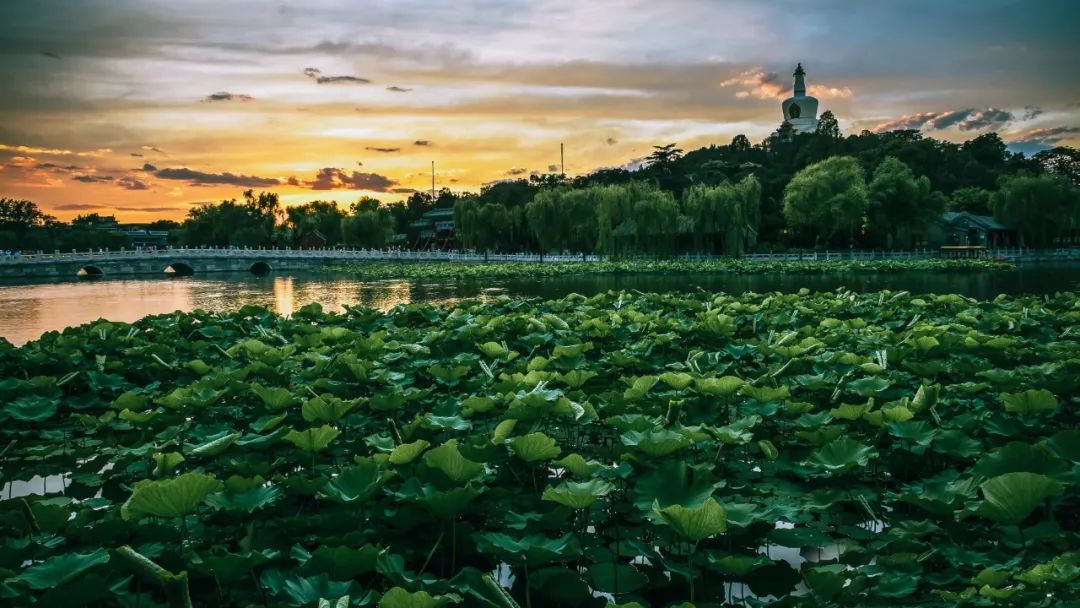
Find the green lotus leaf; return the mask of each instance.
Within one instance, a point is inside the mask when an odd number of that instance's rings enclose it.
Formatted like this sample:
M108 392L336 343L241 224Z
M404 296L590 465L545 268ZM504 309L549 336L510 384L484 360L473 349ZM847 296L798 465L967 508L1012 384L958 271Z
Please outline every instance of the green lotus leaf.
M710 497L698 506L688 508L681 505L671 505L667 507L661 508L659 502L654 502L653 511L663 522L674 530L680 536L692 542L697 542L723 532L727 530L727 522L725 510L714 498Z
M690 438L683 434L666 429L652 430L644 432L634 431L627 432L620 436L620 440L624 445L636 447L650 456L659 457L665 456L692 444L693 442Z
M306 570L327 574L331 580L343 580L354 579L359 575L375 571L377 558L383 551L376 546L368 544L357 549L345 546L337 546L321 545L306 558L304 565Z
M438 608L453 603L459 603L459 597L452 595L439 595L433 596L424 590L411 593L400 587L393 587L385 593L379 601L379 608Z
M1073 429L1059 431L1041 443L1045 447L1065 460L1073 462L1080 462L1080 430Z
M291 443L303 451L308 452L317 452L326 449L333 440L340 435L340 431L332 426L325 425L320 427L314 427L299 431L291 429L284 435L283 439Z
M28 395L10 401L4 405L3 411L10 417L16 420L27 422L41 422L50 418L55 414L59 405L59 399L34 395Z
M456 439L451 439L443 444L424 453L423 458L424 464L429 467L440 471L452 480L459 483L476 477L483 473L485 469L483 464L469 460L460 453Z
M865 445L847 437L841 437L830 442L811 455L810 462L821 467L830 473L843 473L857 466L865 466L871 457L875 457L876 453L872 447Z
M561 451L554 439L541 432L536 432L508 439L507 443L512 453L517 457L527 462L534 462L553 459L559 455Z
M785 399L791 395L786 385L782 385L778 387L756 386L747 384L742 386L740 392L744 395L753 399L761 403L766 403Z
M849 382L844 386L848 389L864 397L870 397L888 388L891 384L888 380L877 376L871 376Z
M472 395L461 401L461 410L462 416L469 417L479 413L484 413L489 411L495 406L495 400L491 397Z
M546 600L562 605L579 605L585 600L592 597L592 592L589 586L582 578L576 569L560 566L548 566L530 572L530 587L538 593Z
M594 479L584 482L575 482L569 481L561 483L557 486L545 488L541 498L545 500L555 502L576 510L590 507L595 501L607 495L616 488L613 484L599 479Z
M698 392L709 395L726 397L734 394L745 385L745 381L735 376L724 376L722 377L698 378L694 380L695 387Z
M634 489L634 503L641 511L651 513L654 502L658 502L662 508L676 503L685 506L696 506L704 502L722 482L715 481L707 472L692 467L681 459L667 459L659 462L653 470L638 477Z
M406 464L414 460L431 445L428 441L421 439L410 443L400 445L395 447L390 454L389 458L389 462L396 465Z
M317 608L349 608L351 601L351 595L345 595L333 601L324 597L319 599Z
M832 601L843 589L847 585L848 579L846 567L840 563L812 568L805 568L802 573L808 586L815 596L826 602Z
M271 431L277 427L287 418L287 414L282 414L274 416L269 415L260 417L253 422L249 424L249 428L259 433Z
M237 492L231 491L220 492L208 495L206 499L207 504L220 510L250 513L268 506L281 499L284 495L280 488L273 486L264 486Z
M491 443L495 445L504 443L513 431L518 421L517 419L507 419L498 423L492 433Z
M507 351L504 345L493 341L490 341L485 343L477 345L480 351L482 352L487 356L493 358L497 358L506 353Z
M635 400L644 397L659 380L658 376L642 376L634 379L632 385L623 392L623 398L629 400Z
M672 388L678 390L682 390L688 387L693 381L693 377L689 374L685 373L665 372L659 376L659 379Z
M201 473L190 472L171 479L155 480L144 480L136 482L131 495L121 507L121 515L125 520L148 515L167 518L183 517L193 512L196 508L209 494L219 491L223 488L222 482L212 476Z
M558 379L572 388L578 389L589 380L597 376L597 372L575 369L559 375Z
M894 422L905 422L910 420L914 417L914 413L909 409L902 405L881 409L880 411L885 421Z
M996 449L979 459L972 470L976 474L989 478L1012 472L1027 472L1055 476L1068 469L1067 464L1042 446L1034 446L1021 442L1011 442L1006 445Z
M462 378L468 375L470 368L466 366L456 366L432 365L425 370L438 380L444 384L451 385L456 384Z
M905 422L893 422L888 424L889 431L890 435L919 446L927 446L940 431L925 421L907 421Z
M581 553L581 546L575 535L569 532L558 538L549 538L540 534L533 534L519 538L515 538L503 533L496 532L474 533L478 550L483 553L494 554L516 564L524 562L530 566L578 557Z
M355 407L356 401L347 401L327 395L306 400L302 407L302 418L308 422L317 422L332 423L339 420Z
M186 460L181 453L175 452L170 452L166 453L156 452L151 456L156 465L152 472L153 476L161 476L171 474L176 468L180 464Z
M242 437L242 433L231 433L196 447L189 451L189 455L197 457L210 456L215 456L221 453L235 442Z
M154 419L159 414L155 411L150 411L138 412L128 409L124 409L119 413L118 418L125 421L131 422L136 425L143 425Z
M145 408L150 399L150 395L140 394L130 390L123 393L112 402L111 407L118 410L129 409L134 411L138 411Z
M581 454L573 453L551 463L556 466L564 468L577 477L589 477L597 471L606 467L603 464L595 460L586 460Z
M1030 389L1020 393L1014 393L1002 392L1000 397L1004 404L1006 411L1021 414L1030 414L1035 412L1055 410L1059 404L1054 394L1045 389Z
M319 495L340 503L350 503L369 500L382 487L383 479L378 466L374 461L369 459L361 461L353 466L345 467L324 486Z
M631 564L618 562L593 563L587 568L594 587L597 591L609 593L633 593L645 587L649 583L649 578Z
M764 555L757 554L752 556L736 554L728 554L720 555L710 552L708 556L709 563L725 574L741 577L746 575L755 570L773 563L773 561Z
M1038 507L1042 505L1044 500L1061 492L1063 488L1061 484L1041 474L1022 472L1013 472L998 476L986 481L979 486L982 491L984 499L978 509L978 513L997 522L1016 525L1023 521Z
M768 460L775 460L779 457L779 452L773 443L768 440L759 440L758 443L759 448Z
M588 350L590 350L594 345L590 342L583 343L566 345L556 345L552 351L552 358L568 358L572 359L581 355Z
M909 405L913 411L920 412L936 405L940 398L941 384L928 385L922 384L917 390Z
M110 562L110 556L107 550L99 548L87 554L74 553L66 553L27 567L15 580L20 581L32 589L42 590L54 588L74 580L92 568Z
M834 419L856 420L867 414L873 406L873 399L864 404L842 404L836 408L830 409L829 414Z
M266 406L273 410L281 410L294 404L298 401L287 388L276 387L265 387L254 382L251 386L251 391L258 396Z
M776 528L770 531L767 538L772 542L779 545L796 548L817 547L824 546L833 541L827 535L815 529L803 527L796 528Z

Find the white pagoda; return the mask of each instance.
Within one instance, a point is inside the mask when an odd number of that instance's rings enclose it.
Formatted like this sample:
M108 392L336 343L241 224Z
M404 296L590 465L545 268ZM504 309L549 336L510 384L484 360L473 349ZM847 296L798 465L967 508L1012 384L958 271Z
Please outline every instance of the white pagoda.
M794 87L793 96L786 99L782 102L782 109L784 120L791 124L795 133L811 133L816 130L818 123L817 115L818 107L818 99L806 94L805 72L800 62L794 73Z

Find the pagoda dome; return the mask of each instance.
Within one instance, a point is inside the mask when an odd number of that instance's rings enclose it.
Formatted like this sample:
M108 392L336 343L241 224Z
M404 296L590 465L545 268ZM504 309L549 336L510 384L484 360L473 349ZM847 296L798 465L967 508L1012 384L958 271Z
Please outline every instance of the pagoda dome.
M794 80L794 95L782 101L782 109L784 120L790 123L796 133L810 133L816 130L818 122L817 116L818 108L818 99L806 94L805 72L800 62L793 74Z

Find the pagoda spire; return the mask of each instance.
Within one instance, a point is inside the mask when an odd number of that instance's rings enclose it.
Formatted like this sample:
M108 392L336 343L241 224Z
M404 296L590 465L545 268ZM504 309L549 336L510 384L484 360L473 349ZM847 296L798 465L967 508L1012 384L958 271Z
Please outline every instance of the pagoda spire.
M795 79L794 84L794 96L804 96L806 93L806 88L804 79L805 73L800 61L793 75Z

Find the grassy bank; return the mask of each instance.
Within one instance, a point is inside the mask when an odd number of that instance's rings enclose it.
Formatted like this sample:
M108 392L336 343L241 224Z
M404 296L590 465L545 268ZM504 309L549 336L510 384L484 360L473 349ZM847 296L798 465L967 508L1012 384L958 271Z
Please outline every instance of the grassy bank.
M694 273L763 274L775 273L794 274L924 272L977 272L1011 270L1016 268L1011 264L986 260L948 260L942 259L918 260L814 261L751 261L734 259L707 261L655 260L547 263L525 262L460 263L454 262L381 262L359 263L331 266L331 270L344 272L366 279L419 279L464 280L500 278L531 278L594 274Z
M549 301L506 299L441 308L418 304L329 315L310 305L287 319L251 306L231 314L182 313L69 329L16 349L0 341L0 471L6 481L63 476L52 492L0 501L0 588L6 605L60 605L73 597L108 605L157 605L189 595L193 605L314 606L324 597L336 606L512 606L486 574L508 563L516 581L508 592L520 606L605 606L595 592L611 593L620 605L718 605L727 599L724 584L801 606L949 606L978 597L978 605L1051 606L1078 600L1079 542L1077 396L1080 392L1080 296L972 298L882 292L728 296L614 293Z

